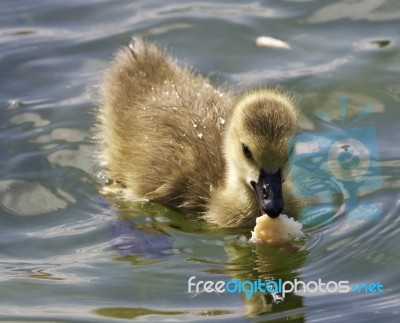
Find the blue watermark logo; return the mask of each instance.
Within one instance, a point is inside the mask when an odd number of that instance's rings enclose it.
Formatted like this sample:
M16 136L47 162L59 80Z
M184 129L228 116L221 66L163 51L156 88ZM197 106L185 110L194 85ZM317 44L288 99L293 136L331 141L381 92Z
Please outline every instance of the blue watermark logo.
M197 295L203 293L244 293L248 299L256 293L264 293L277 294L284 298L287 293L320 294L329 293L333 294L338 293L346 293L353 292L371 294L384 293L384 286L379 282L351 284L349 281L333 281L323 282L320 278L316 281L310 281L306 282L296 279L293 281L284 281L280 278L276 280L265 280L259 279L252 281L247 280L243 281L236 279L226 281L209 281L197 280L195 276L191 276L188 280L188 293Z
M356 127L356 124L371 114L372 108L368 106L364 107L363 112L346 124L347 97L339 97L339 104L341 119L340 124L336 124L323 110L317 108L315 115L335 129L331 131L312 133L301 133L294 138L294 152L291 158L291 174L294 192L297 197L306 200L307 205L300 215L300 221L305 224L314 225L332 222L334 207L334 195L338 194L345 197L346 216L349 220L378 220L381 216L382 205L378 203L368 203L360 200L361 195L378 188L382 185L378 148L375 128L371 126Z

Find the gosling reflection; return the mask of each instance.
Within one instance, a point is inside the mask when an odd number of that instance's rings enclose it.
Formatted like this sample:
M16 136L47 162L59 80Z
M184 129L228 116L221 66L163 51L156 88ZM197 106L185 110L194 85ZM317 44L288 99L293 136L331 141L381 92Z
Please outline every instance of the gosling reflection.
M302 308L302 297L291 292L284 295L279 291L273 292L274 286L269 285L266 292L249 292L251 287L245 282L262 282L273 281L292 282L296 279L300 280L298 273L307 256L307 251L303 250L302 241L270 244L253 244L244 239L236 238L244 234L242 230L238 231L211 228L200 221L189 221L183 215L153 203L130 203L128 207L120 205L117 218L111 224L113 228L112 248L118 252L119 256L114 260L130 262L133 266L148 265L168 260L170 256L178 253L191 254L186 260L192 263L210 264L210 268L202 271L212 274L229 275L221 281L236 280L241 286L241 292L245 314L249 317L254 317L266 313L277 313ZM228 260L223 262L210 261L203 258L198 258L188 250L176 248L174 241L175 232L192 233L198 236L207 239L213 238L222 244L219 248L227 255ZM302 322L302 315L295 317ZM181 277L186 280L190 277ZM200 270L198 276L202 276ZM261 288L266 289L266 285Z
M266 290L266 293L256 292L257 293L242 292L245 309L247 316L252 317L257 316L263 313L287 311L302 307L302 298L292 293L288 293L283 296L279 291L280 286L273 283L286 282L293 282L296 278L299 279L298 272L305 260L307 255L306 251L301 249L301 246L290 243L289 242L271 245L259 244L250 244L246 242L236 240L227 242L225 246L225 250L229 258L228 264L225 269L220 273L229 274L233 279L237 279L240 282L252 282L265 283L272 280L267 286L262 286L258 290Z
M128 261L135 265L149 265L164 261L170 256L189 251L184 248L175 248L173 244L173 237L170 231L175 230L187 233L198 233L203 231L204 223L197 221L189 221L182 215L159 204L148 202L126 203L111 198L109 201L116 207L116 216L110 221L110 225L112 234L110 242L111 249L117 251L119 256L114 260L123 261Z

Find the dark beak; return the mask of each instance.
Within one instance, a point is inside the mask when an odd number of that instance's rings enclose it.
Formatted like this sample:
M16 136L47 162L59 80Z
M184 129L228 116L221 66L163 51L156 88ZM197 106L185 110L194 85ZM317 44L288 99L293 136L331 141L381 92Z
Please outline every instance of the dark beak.
M256 192L259 198L260 206L264 212L272 218L276 218L282 213L284 206L282 192L282 178L280 170L275 173L268 173L263 170L261 170L259 178L257 183L251 181L251 184Z

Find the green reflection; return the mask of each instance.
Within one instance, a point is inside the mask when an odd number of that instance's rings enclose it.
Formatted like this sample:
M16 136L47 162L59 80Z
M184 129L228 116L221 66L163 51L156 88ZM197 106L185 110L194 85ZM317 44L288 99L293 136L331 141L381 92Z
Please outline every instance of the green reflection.
M114 258L115 261L126 261L131 263L132 265L136 266L140 265L139 266L151 265L163 262L166 259L140 259L147 256L143 255L125 255L127 256L123 256Z
M238 279L241 281L272 280L293 281L299 279L298 272L303 265L308 254L306 250L302 250L301 244L283 243L273 245L255 244L249 244L237 241L231 241L225 245L225 249L230 261L221 272L230 275L232 279ZM252 317L271 312L283 312L303 307L302 297L291 293L285 296L284 301L278 294L269 294L257 293L248 298L243 295L242 297L245 307L246 315ZM302 316L296 318L300 322L304 320Z
M134 319L141 316L150 315L169 315L173 316L186 314L189 312L177 311L165 311L155 310L144 308L133 308L113 307L115 308L109 307L111 308L99 308L95 310L95 313L101 316L108 317L117 318L130 319Z

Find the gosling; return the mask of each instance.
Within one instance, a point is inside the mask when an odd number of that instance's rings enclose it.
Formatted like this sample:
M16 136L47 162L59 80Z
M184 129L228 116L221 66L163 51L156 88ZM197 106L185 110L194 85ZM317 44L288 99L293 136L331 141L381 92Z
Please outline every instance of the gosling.
M235 97L231 91L212 86L209 80L192 71L189 67L181 66L162 49L139 38L133 38L131 44L117 52L109 70L105 74L100 90L100 102L96 112L97 119L96 136L100 149L99 158L108 177L123 188L123 196L129 200L150 200L181 211L190 216L201 217L221 227L236 227L249 228L254 227L256 218L265 213L274 218L284 213L294 217L298 211L299 204L291 193L289 180L285 181L289 155L288 138L297 132L297 111L289 95L281 90L260 87Z

